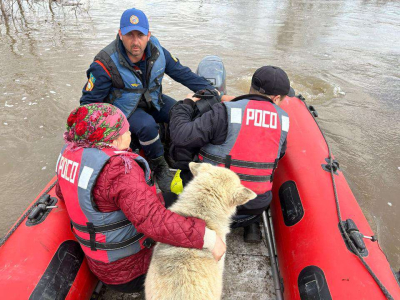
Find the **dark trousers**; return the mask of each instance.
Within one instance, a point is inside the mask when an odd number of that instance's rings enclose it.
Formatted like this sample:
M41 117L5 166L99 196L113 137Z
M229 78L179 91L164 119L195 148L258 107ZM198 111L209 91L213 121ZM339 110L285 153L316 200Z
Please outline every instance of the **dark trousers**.
M127 283L122 284L118 285L114 285L106 284L106 286L116 291L124 293L138 293L144 290L144 286L146 275L147 274L145 274L138 277Z
M147 274L143 274L127 283L116 285L106 284L106 286L116 291L124 293L137 293L143 291L146 275ZM177 195L171 192L165 192L167 193L163 193L164 203L165 201L165 207L167 208L174 204L177 199Z
M180 176L182 180L183 187L185 187L193 178L193 176L190 170L181 170Z
M154 108L150 109L138 108L135 110L128 120L132 134L136 136L140 146L144 151L146 158L151 159L157 158L163 155L164 151L159 134L159 127L158 123L169 123L169 111L176 102L173 98L163 94L162 97L163 105L159 111Z
M261 218L261 215L235 215L232 219L231 228L247 227L253 223L259 223Z

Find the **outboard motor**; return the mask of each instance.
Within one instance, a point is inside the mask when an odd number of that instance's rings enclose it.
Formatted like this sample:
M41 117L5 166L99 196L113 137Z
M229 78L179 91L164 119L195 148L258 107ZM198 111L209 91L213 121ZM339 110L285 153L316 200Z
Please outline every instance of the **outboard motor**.
M224 65L220 57L216 56L205 56L199 64L197 69L196 74L203 77L211 83L216 89L226 95L226 73Z
M207 80L222 94L226 94L226 73L225 68L221 59L217 56L207 56L199 63L196 74L203 77ZM205 90L197 91L194 96L202 99L196 102L195 117L196 118L211 109L214 104L219 103L221 98L216 91L207 89Z

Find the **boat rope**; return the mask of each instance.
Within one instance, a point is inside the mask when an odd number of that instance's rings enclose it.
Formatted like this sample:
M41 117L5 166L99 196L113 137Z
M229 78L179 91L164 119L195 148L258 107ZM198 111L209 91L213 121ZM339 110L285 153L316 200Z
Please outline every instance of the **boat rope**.
M43 194L38 197L38 199L23 215L19 220L13 227L0 241L0 248L16 230L25 219L31 212L42 197L43 196L49 193L52 188L54 187L57 182L57 179Z
M336 205L339 222L343 234L344 234L345 238L351 247L354 252L361 261L364 266L368 271L380 288L386 297L386 298L390 300L394 300L394 299L372 270L367 263L363 258L355 245L352 240L349 236L343 224L340 207L334 175L334 167L331 150L328 142L321 128L316 120L314 115L310 112L304 98L300 94L298 98L303 101L318 127L326 143L328 150L328 156L330 168L330 172L333 185L333 188ZM380 248L379 242L378 245Z

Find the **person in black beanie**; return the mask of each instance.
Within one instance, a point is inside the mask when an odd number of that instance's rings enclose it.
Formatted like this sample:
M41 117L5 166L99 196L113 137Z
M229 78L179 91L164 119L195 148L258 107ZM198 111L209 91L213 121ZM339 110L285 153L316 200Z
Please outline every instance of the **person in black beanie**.
M290 85L289 77L282 69L272 66L265 66L257 69L252 78L249 94L237 97L228 102L222 102L214 105L199 117L194 118L195 102L199 100L190 94L183 101L179 101L172 109L170 113L170 131L172 144L170 154L182 170L181 174L184 185L192 178L187 164L193 160L201 161L229 168L237 173L241 179L243 185L253 190L258 196L246 204L238 207L237 214L233 219L232 228L244 227L244 242L256 243L261 240L259 221L262 213L270 204L272 200L271 190L274 170L276 169L279 159L284 155L286 148L286 139L289 128L289 116L279 106L287 95L293 96L294 92Z

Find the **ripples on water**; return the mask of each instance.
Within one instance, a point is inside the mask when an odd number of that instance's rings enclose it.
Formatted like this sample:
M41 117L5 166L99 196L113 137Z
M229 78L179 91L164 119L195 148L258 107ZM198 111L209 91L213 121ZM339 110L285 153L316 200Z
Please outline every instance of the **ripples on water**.
M194 70L203 56L212 54L221 56L227 69L228 91L234 95L247 93L252 73L262 65L277 65L286 70L296 91L304 95L309 102L315 105L320 115L319 120L353 191L371 224L377 232L390 261L397 269L400 265L400 242L398 233L400 208L399 195L400 160L399 153L400 87L399 68L400 46L398 36L400 28L400 4L396 1L361 0L357 1L309 1L305 0L247 1L135 1L136 7L143 9L149 17L152 33L160 39L161 43L184 63ZM51 178L62 140L65 118L77 104L86 79L85 72L95 54L115 37L121 13L132 5L132 1L64 1L54 2L50 13L47 1L22 1L23 7L19 8L16 1L14 8L15 20L9 14L7 23L3 18L0 27L0 73L0 127L2 139L0 146L0 188L2 195L0 202L3 207L0 220L0 232L5 232ZM163 90L176 99L182 98L189 91L166 77Z

